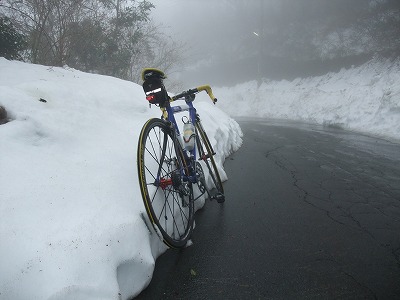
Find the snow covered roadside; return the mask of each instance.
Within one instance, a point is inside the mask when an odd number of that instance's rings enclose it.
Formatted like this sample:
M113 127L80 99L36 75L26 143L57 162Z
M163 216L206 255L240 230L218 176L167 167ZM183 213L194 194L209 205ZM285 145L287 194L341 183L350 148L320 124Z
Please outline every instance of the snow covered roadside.
M387 60L374 59L361 66L347 70L344 69L337 73L330 73L323 76L307 78L301 78L291 81L276 81L264 82L258 89L255 81L238 85L232 88L221 88L215 89L215 93L225 101L221 103L222 109L233 116L248 116L298 120L342 128L392 139L400 140L400 60L393 61Z
M166 248L155 234L150 233L141 216L145 212L141 198L137 177L136 154L138 137L143 124L148 118L161 116L158 108L149 109L141 87L133 83L110 77L90 74L71 69L55 68L10 61L0 58L0 104L6 108L11 121L0 126L0 299L126 299L140 292L150 281L156 259ZM220 154L217 161L221 168L225 157L241 146L241 131L238 124L206 99L198 97L198 110L212 142ZM218 105L226 101L216 93L219 99Z
M138 293L150 281L156 258L166 249L157 236L149 232L142 218L144 211L137 180L136 150L139 133L145 121L151 117L159 117L160 111L156 108L149 109L141 87L133 83L105 76L89 74L70 69L54 68L8 61L0 57L0 104L6 108L12 121L0 126L0 299L125 299ZM362 66L318 77L275 82L264 82L258 90L256 82L248 82L232 88L214 88L214 93L219 100L217 106L212 105L206 95L201 95L195 100L204 125L218 153L217 163L221 168L225 157L241 145L241 132L238 124L218 108L234 116L251 116L298 120L334 126L400 140L400 62L374 60ZM227 175L220 169L222 177Z

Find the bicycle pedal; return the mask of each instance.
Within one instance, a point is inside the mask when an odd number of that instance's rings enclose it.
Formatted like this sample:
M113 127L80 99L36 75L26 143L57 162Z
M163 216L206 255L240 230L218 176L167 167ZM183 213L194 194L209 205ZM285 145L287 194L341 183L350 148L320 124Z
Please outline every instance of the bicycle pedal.
M211 198L213 201L214 199L217 200L218 203L222 203L225 202L225 198L224 194L220 193L218 193Z

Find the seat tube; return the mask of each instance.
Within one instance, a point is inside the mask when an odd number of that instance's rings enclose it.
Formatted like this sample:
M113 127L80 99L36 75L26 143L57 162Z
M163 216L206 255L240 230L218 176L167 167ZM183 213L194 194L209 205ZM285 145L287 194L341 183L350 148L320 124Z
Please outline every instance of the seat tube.
M191 101L188 101L187 103L189 107L189 111L190 121L193 125L195 129L196 127L196 110ZM196 148L195 146L191 152L191 156L192 154L195 162L196 160ZM195 141L196 143L196 140Z

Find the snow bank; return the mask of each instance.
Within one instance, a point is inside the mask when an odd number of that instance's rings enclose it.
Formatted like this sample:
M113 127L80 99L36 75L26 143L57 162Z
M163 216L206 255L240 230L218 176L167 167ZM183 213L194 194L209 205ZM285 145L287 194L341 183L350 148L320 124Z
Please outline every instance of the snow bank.
M255 81L238 85L232 88L223 88L215 89L215 93L225 100L221 105L222 109L233 116L250 116L298 120L343 128L394 139L400 139L400 60L395 61L374 59L362 66L346 70L344 69L337 73L330 73L323 76L300 79L290 81L276 81L264 82L258 89Z
M0 106L5 106L12 121L0 126L0 299L126 299L139 293L150 281L156 258L166 249L157 236L148 230L142 216L145 212L138 185L136 162L137 141L142 126L148 118L160 116L158 108L148 109L141 87L133 83L106 76L89 74L66 68L55 68L10 61L0 58ZM218 106L233 116L252 116L300 120L335 126L400 140L400 62L374 60L362 66L318 77L275 82L265 82L257 89L257 82L248 82L235 87L213 89L219 100L217 107L212 105L205 95L198 96L196 103L204 125L217 152L221 154L216 159L223 179L227 178L222 166L225 157L241 146L241 130L237 123L221 111Z
M133 83L110 77L84 73L73 69L48 67L0 59L0 105L6 108L11 121L0 126L0 299L126 299L140 292L150 281L157 256L166 249L157 236L149 231L141 216L145 212L138 184L136 161L137 141L142 126L149 117L160 117L160 110L155 107L149 110L141 87ZM204 101L199 104L198 112L203 116L203 124L220 154L218 164L225 179L222 164L226 156L241 145L241 132L237 123L216 107ZM220 104L225 101L220 96Z

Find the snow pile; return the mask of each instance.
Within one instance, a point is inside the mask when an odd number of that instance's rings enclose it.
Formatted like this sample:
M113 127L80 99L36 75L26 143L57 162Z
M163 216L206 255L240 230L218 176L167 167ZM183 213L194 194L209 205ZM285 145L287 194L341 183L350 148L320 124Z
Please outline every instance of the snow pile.
M142 126L149 117L159 117L160 111L156 108L148 109L141 86L107 76L89 74L66 68L56 68L13 62L0 58L0 105L6 108L11 121L0 126L0 299L126 299L139 293L150 281L156 259L166 248L155 234L151 234L143 220L144 209L138 184L136 161L137 141ZM227 177L222 167L225 157L240 147L242 133L237 123L216 107L221 108L234 116L250 116L300 120L335 126L400 140L400 62L373 60L362 66L318 77L275 82L265 82L258 88L256 82L248 82L235 87L213 89L219 100L217 107L212 105L206 95L200 95L196 100L196 106L216 151L222 155L216 158L223 179Z
M0 58L0 105L6 108L11 121L0 126L0 299L125 299L140 292L150 281L157 256L166 249L156 234L150 233L142 218L145 213L138 184L136 158L138 136L144 123L149 117L160 117L160 110L155 107L149 110L141 87L133 83L110 77L90 74L67 68L55 68L10 61ZM203 124L220 154L217 164L222 165L224 158L241 145L241 131L237 123L204 98L199 97L198 110L203 120ZM224 99L219 97L222 104Z
M298 120L343 128L395 139L400 139L400 60L395 61L374 59L362 66L334 73L330 73L323 76L300 79L290 81L278 81L264 82L258 89L255 81L238 85L233 88L224 88L214 89L221 99L226 99L221 105L222 109L233 116L248 116Z

